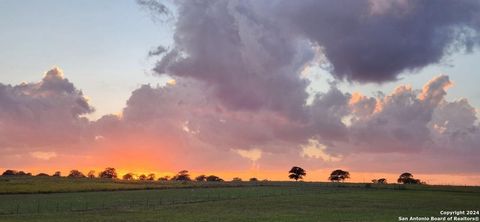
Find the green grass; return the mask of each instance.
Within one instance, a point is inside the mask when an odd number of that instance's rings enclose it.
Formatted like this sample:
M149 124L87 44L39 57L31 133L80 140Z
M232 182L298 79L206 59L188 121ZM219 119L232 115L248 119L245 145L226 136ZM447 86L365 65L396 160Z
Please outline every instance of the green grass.
M155 182L151 183L133 182L126 183L103 180L76 180L64 178L11 178L8 182L0 178L0 193L24 193L31 192L31 194L0 194L0 221L140 221L164 221L168 222L193 221L311 221L398 221L398 216L438 216L440 210L480 210L480 187L424 186L375 185L368 187L363 184L347 184L288 182L230 183L189 183ZM116 191L88 192L66 192L75 191L110 190ZM28 184L34 184L35 189ZM150 190L140 190L147 187ZM60 191L66 193L54 193Z
M76 179L61 177L40 177L18 176L0 177L0 194L22 194L45 193L76 192L101 191L132 190L159 189L181 188L204 187L212 187L239 186L239 183L202 183L184 182L168 181L164 182L158 181L129 181L105 179L90 179L86 178ZM245 183L240 183L241 186L245 186L249 184Z

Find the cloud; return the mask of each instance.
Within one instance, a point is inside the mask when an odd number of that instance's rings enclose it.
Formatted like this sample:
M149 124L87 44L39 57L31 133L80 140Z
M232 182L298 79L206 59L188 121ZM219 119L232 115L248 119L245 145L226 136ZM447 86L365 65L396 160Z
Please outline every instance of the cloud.
M441 1L433 3L418 1L389 1L375 0L353 1L308 1L296 2L279 0L273 2L251 1L175 1L177 11L173 44L167 51L163 50L154 70L159 75L167 74L182 82L189 81L188 91L195 90L206 96L192 106L184 106L189 113L175 113L179 120L176 124L185 127L190 136L202 141L204 145L224 149L261 149L263 153L260 161L269 162L269 156L287 152L302 153L302 145L314 140L326 146L322 150L326 155L345 156L347 162L353 153L421 153L433 149L443 150L435 141L431 122L436 111L445 101L446 89L452 84L446 75L431 80L422 90L415 90L408 86L400 86L389 95L379 94L376 98L342 92L332 83L327 92L316 93L311 104L307 104L307 88L310 82L301 75L306 68L317 65L328 67L333 76L339 80L359 82L381 82L397 80L402 73L417 70L429 65L439 63L452 52L463 49L470 52L477 46L479 38L478 12L480 3L472 1ZM193 102L197 95L182 99L182 90L172 88L174 101ZM475 147L473 139L467 147ZM437 127L446 128L438 122Z
M264 109L258 110L231 109L206 82L186 77L177 77L174 84L155 87L144 85L133 91L121 115L106 115L95 121L88 121L83 115L90 113L93 109L80 91L62 75L58 68L48 72L40 82L22 84L15 86L1 85L0 89L0 143L0 150L5 166L21 166L27 157L31 159L30 164L61 164L66 157L70 163L62 163L69 166L76 158L86 164L105 166L109 165L135 169L160 169L174 171L182 168L210 171L219 169L234 170L251 169L251 161L255 162L256 169L274 170L287 165L301 165L309 169L316 169L338 166L347 166L360 171L383 169L389 172L402 170L414 166L415 171L430 172L477 172L475 156L480 155L480 129L475 110L466 99L446 101L447 88L452 85L448 76L443 75L432 79L421 89L414 89L409 86L399 86L389 94L380 93L375 97L368 97L357 92L352 94L340 91L333 82L327 92L316 94L311 104L301 106L303 118L297 118L275 110Z
M249 150L233 150L241 156L250 160L254 162L258 160L262 157L262 151L259 149L253 149Z
M301 117L302 113L302 107L308 95L305 91L308 81L300 78L298 74L307 62L313 59L314 54L308 42L294 39L291 33L278 27L274 21L251 9L250 1L178 1L178 18L175 24L174 45L158 62L154 70L159 74L168 74L174 77L192 78L207 83L213 90L214 95L219 98L227 108L238 110L272 110L287 115Z
M476 1L451 1L445 0L433 2L396 0L392 1L376 0L343 1L311 0L296 2L285 0L278 0L273 2L251 1L176 1L177 16L175 24L174 45L158 63L154 70L159 74L165 74L195 78L210 83L224 102L235 108L254 108L265 107L279 110L292 109L290 104L284 104L282 99L287 98L297 105L304 101L306 81L299 78L301 69L313 60L323 58L327 61L315 61L322 63L327 63L330 71L336 78L359 82L382 82L396 80L403 72L413 72L429 65L440 63L451 53L464 49L470 53L480 42L480 20L478 14L480 3ZM155 0L141 3L152 7L158 4Z
M256 111L234 110L224 107L223 101L215 96L215 92L202 81L182 78L176 79L176 84L163 87L153 87L146 85L134 91L125 108L122 116L106 116L95 123L100 130L96 133L102 137L101 142L110 141L116 149L133 149L128 146L144 147L146 153L154 153L165 162L179 166L190 166L194 168L211 169L228 166L237 169L248 166L248 162L245 158L253 160L263 169L276 168L286 164L301 163L304 167L314 168L332 166L336 164L349 164L361 170L373 170L372 166L386 165L385 169L402 170L414 161L427 160L415 164L418 170L431 172L456 171L464 170L475 171L472 167L474 160L467 155L479 154L478 126L475 110L465 99L451 102L445 100L446 90L452 84L448 76L443 75L431 79L420 91L405 85L399 86L390 94L379 93L375 99L358 93L351 94L342 92L333 83L327 92L317 94L311 105L303 106L304 118L300 120L269 110ZM434 157L455 165L446 167L430 158ZM376 164L361 163L369 159ZM349 124L344 123L345 118L349 118ZM437 128L443 129L440 133Z
M252 159L264 168L276 168L299 163L310 169L343 164L365 170L381 166L389 170L400 170L412 162L421 170L440 173L446 170L479 172L473 157L479 155L480 140L477 113L467 100L445 101L446 91L452 84L448 76L440 76L431 80L420 90L405 85L397 87L393 92L370 97L357 93L343 92L332 82L326 92L315 93L312 103L307 103L309 81L302 76L302 71L314 65L329 66L333 76L340 80L363 82L382 82L394 80L406 71L412 71L440 62L450 53L460 49L474 50L478 42L479 16L479 3L475 1L440 1L436 2L367 0L351 1L306 1L297 2L278 0L273 2L247 1L175 1L177 13L172 13L159 1L141 0L140 5L162 16L176 15L174 43L171 47L158 47L150 52L149 56L160 56L153 70L159 75L170 75L173 79L164 87L144 85L133 91L120 115L106 115L96 121L90 121L83 116L94 111L83 94L57 69L50 70L40 82L13 86L0 84L0 152L10 155L53 152L63 156L62 150L67 150L76 153L86 149L98 163L136 167L140 164L172 170L186 168L213 170L227 167L232 170L249 168ZM438 164L433 158L441 160Z
M341 156L332 156L326 153L326 149L327 147L323 144L320 143L316 140L312 139L308 141L308 144L300 146L302 147L302 149L301 156L305 157L314 158L320 159L325 162L337 162L341 160Z
M170 18L172 13L171 12L166 5L158 1L154 0L136 0L137 4L153 13L151 13L152 19L162 21L163 18ZM159 47L157 51L157 52L161 51Z
M428 124L432 119L433 112L441 101L443 101L446 94L445 90L451 83L448 76L439 76L428 82L424 87L422 92L415 91L409 86L399 86L389 95L374 100L370 98L362 97L352 104L354 113L359 113L357 104L364 104L366 100L371 102L365 107L370 113L363 111L352 120L352 124L349 129L351 138L355 143L360 145L358 149L362 149L374 150L384 152L392 152L413 151L421 149L427 143L429 143L430 131ZM373 101L377 101L375 105L371 104Z
M175 119L175 127L180 126L193 137L206 144L223 150L234 149L252 149L260 147L265 151L275 153L283 152L287 147L300 152L300 145L314 139L326 145L325 152L335 155L361 150L369 152L415 152L431 145L431 131L428 125L432 118L432 113L445 96L448 77L442 77L428 85L420 93L406 86L400 86L393 94L379 98L372 98L341 92L333 83L328 91L315 95L312 104L307 104L308 95L306 89L310 82L302 76L302 71L309 66L328 63L335 78L361 82L382 82L394 80L403 72L416 70L431 64L439 63L449 53L462 48L472 51L478 42L478 2L456 1L442 1L435 4L436 11L431 3L398 1L309 1L295 2L278 0L274 2L242 1L175 1L177 12L175 21L174 44L168 49L160 46L161 57L153 70L159 75L167 74L180 82L188 82L188 89L182 90L178 87L154 91L170 98L159 108L150 103L136 107L133 97L124 112L144 112L134 117L147 119L174 113L175 118L166 118L164 125ZM183 99L184 94L193 90L206 96L200 99L197 92ZM170 100L182 101L171 105L178 108L170 110ZM189 113L184 113L178 109L187 109ZM159 113L154 109L167 109ZM156 101L152 98L139 100Z
M8 147L18 149L37 147L37 148L55 146L55 150L71 144L80 144L89 140L90 134L88 127L89 121L83 115L91 113L95 110L89 104L87 99L80 90L76 89L74 85L67 79L63 77L62 71L58 68L54 68L48 71L40 82L32 83L23 83L16 86L0 84L0 147Z
M319 45L331 65L331 72L338 78L361 82L383 82L397 79L399 74L405 71L414 71L429 65L441 62L444 57L450 53L463 48L470 52L480 42L479 34L480 28L478 12L480 8L480 3L476 1L450 1L446 0L433 2L423 1L409 1L397 0L391 1L375 0L353 1L307 1L302 2L280 1L272 6L270 12L284 22L291 29L301 33L306 38Z
M30 155L35 158L42 160L49 160L58 156L57 155L55 152L49 152L37 151L35 152L31 152Z

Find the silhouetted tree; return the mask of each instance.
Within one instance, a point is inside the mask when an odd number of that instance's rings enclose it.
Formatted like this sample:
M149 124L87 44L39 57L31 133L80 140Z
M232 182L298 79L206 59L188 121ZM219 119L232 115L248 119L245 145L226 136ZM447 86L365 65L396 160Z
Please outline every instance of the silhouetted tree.
M206 181L211 182L220 182L225 181L219 177L214 175L209 175L211 176L206 177Z
M151 174L148 174L146 179L150 181L156 180L155 179L155 174L153 173L149 173Z
M32 173L28 172L20 171L16 174L19 176L32 176Z
M71 170L68 176L66 177L73 178L84 178L86 177L83 173L78 170Z
M387 179L383 178L379 178L381 179L378 179L377 183L380 184L387 184Z
M411 173L405 172L406 173L402 173L399 177L397 181L398 182L400 183L404 180L409 178L413 178L413 175Z
M109 167L107 168L103 171L102 170L99 174L100 179L101 178L116 179L117 177L116 169L114 168Z
M257 178L253 177L248 180L251 182L256 182L259 180Z
M180 181L191 181L191 179L188 171L187 170L183 170L179 172L178 171L177 175L173 176L171 180Z
M206 181L206 176L204 175L200 175L196 177L195 176L195 181L199 182L203 182Z
M49 175L45 173L40 173L35 176L39 177L48 177Z
M373 178L372 183L377 184L387 184L387 180L385 178L382 178L378 179L374 179Z
M61 177L61 172L59 171L57 171L51 176L56 177Z
M87 177L92 179L96 177L95 175L95 171L94 170L90 170L87 175Z
M14 170L9 170L11 169L4 171L2 175L3 176L13 176L17 175L18 171Z
M293 166L289 172L289 178L298 181L299 179L303 179L304 176L306 176L306 171L300 167L294 166L294 168Z
M166 181L170 180L170 176L164 176L157 179L160 181Z
M23 171L9 170L7 170L3 172L2 176L32 176L32 174L31 173L27 173Z
M18 171L16 175L19 176L31 176L32 174L31 173L22 171Z
M333 182L337 182L344 181L346 179L350 178L350 175L348 171L344 171L339 169L332 171L329 178L327 178Z
M242 179L238 177L234 177L232 180L232 182L242 182Z
M139 180L143 180L142 181L147 179L147 176L145 174L141 174L138 178Z
M407 172L403 173L402 173L397 180L398 183L409 184L421 184L421 181L418 179L414 179L412 174Z
M123 181L124 180L134 180L134 174L132 173L128 173L122 176Z

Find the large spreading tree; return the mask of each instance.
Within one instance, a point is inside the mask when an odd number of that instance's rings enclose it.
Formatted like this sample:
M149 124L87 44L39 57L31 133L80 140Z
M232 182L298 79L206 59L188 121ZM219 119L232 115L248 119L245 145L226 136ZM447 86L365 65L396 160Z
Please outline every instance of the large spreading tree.
M300 180L298 179L303 179L304 176L306 176L306 172L303 168L295 166L294 167L293 166L289 172L289 177L290 179L294 179L296 181Z
M333 182L341 182L345 180L350 178L350 175L348 171L344 171L340 169L339 169L332 171L328 179Z
M405 172L406 173L402 173L397 180L398 183L409 184L421 184L421 181L418 179L414 179L413 175L411 173Z

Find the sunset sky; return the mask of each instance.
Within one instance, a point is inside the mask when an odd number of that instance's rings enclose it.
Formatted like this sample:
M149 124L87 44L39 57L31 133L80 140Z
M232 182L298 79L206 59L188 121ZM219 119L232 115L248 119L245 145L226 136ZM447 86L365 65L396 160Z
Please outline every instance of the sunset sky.
M326 181L329 173L338 168L350 171L354 183L384 177L393 183L402 172L409 172L428 183L480 185L480 75L480 1L472 0L447 1L363 0L330 1L316 0L293 1L287 0L260 1L256 0L208 1L175 0L169 1L141 0L66 1L58 0L0 0L0 170L12 169L51 173L57 170L67 173L70 169L97 170L111 166L123 173L130 172L169 175L186 168L193 174L216 174L228 180L233 177L288 180L287 173L292 166L300 166L307 170L307 181Z

